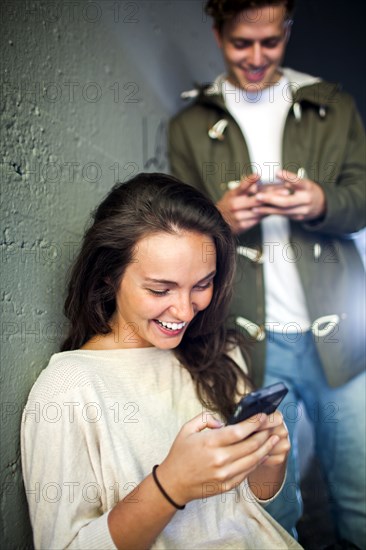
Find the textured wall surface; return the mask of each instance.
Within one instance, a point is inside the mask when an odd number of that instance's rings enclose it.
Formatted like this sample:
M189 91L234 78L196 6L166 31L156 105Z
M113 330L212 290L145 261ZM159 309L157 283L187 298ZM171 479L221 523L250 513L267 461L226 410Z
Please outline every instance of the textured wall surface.
M191 84L180 59L179 42L188 37L195 51L199 51L200 27L209 35L211 25L202 21L201 2L190 2L189 11L183 2L116 2L112 1L88 2L77 0L72 2L9 2L2 7L2 145L1 179L3 200L2 211L2 281L1 285L2 325L1 378L2 393L1 486L2 548L26 548L32 545L21 478L20 453L18 437L21 411L31 386L53 352L57 350L66 325L62 313L66 272L76 251L90 211L118 178L121 182L139 171L167 171L165 132L167 118L179 104L179 90ZM180 77L173 81L170 73L179 56L181 66ZM190 18L194 31L186 30Z
M140 171L167 171L165 132L167 118L181 106L179 92L191 87L194 81L208 81L223 69L211 35L211 23L203 14L201 0L114 1L110 0L36 1L3 2L1 9L1 50L2 54L1 119L2 136L1 163L2 208L1 283L1 456L0 471L1 493L1 549L32 548L31 536L21 475L19 436L21 413L31 386L51 355L57 350L66 326L62 313L66 273L75 254L90 211L117 179L121 181ZM43 498L42 489L40 494L34 493L30 498Z

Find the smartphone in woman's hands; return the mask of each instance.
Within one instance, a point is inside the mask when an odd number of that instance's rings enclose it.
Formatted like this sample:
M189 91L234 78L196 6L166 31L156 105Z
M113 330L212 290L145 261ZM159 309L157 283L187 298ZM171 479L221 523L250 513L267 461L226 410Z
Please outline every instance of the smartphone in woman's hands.
M228 419L228 424L234 424L240 422L260 413L270 414L274 412L285 396L288 392L288 388L281 382L274 384L254 391L243 397L237 405L233 415Z

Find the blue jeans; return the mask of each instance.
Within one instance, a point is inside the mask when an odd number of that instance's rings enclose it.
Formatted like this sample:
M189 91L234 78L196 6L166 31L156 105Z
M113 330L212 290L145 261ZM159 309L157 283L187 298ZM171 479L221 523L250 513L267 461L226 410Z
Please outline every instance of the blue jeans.
M270 332L267 336L267 352L265 386L282 380L289 388L289 392L280 407L289 431L292 447L288 464L287 480L282 492L275 501L268 505L265 509L287 530L296 537L295 525L302 513L302 503L299 488L299 472L297 438L297 428L301 413L298 403L302 402L313 428L316 453L320 463L329 494L330 505L339 538L351 541L362 549L366 548L366 445L365 441L366 427L366 406L365 402L366 390L366 372L361 373L341 387L331 388L326 381L311 332L286 334Z

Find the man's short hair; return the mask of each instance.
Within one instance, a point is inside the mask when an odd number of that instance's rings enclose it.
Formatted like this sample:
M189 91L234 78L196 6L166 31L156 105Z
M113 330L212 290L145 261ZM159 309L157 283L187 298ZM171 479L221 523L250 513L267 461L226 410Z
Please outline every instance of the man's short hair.
M206 14L212 17L214 21L214 26L221 31L224 24L228 21L232 19L244 10L261 8L268 6L281 6L283 5L286 11L286 19L291 19L294 10L295 0L208 0L205 7Z

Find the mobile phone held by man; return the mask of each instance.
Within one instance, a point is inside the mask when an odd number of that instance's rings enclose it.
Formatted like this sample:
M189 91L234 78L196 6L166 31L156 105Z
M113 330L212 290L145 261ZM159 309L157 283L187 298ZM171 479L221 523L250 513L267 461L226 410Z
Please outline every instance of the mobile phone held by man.
M240 422L260 413L270 414L274 412L285 396L288 392L288 390L284 383L280 382L254 391L243 397L237 405L233 415L228 419L228 424L234 424Z
M257 182L257 187L258 191L263 191L280 189L285 187L285 183L284 180L276 177L273 179L268 181L261 179Z

